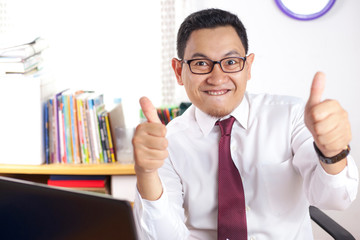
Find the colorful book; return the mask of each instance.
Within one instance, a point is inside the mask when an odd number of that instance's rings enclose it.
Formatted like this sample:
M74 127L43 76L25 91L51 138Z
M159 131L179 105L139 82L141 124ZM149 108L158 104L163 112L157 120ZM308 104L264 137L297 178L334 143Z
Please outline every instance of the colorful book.
M80 188L89 187L96 187L100 188L105 187L105 181L101 180L53 180L49 179L48 181L48 185L52 186L67 187L82 187Z
M65 187L76 188L103 188L106 186L108 177L102 175L98 176L93 176L85 175L87 176L77 175L51 175L47 183L51 186Z
M84 108L84 118L87 120L83 122L86 124L86 138L88 146L89 152L89 162L87 163L93 163L96 161L95 154L95 150L93 141L91 135L91 118L89 113L89 109L87 97L84 100L83 104Z
M100 153L100 163L102 163L107 162L107 158L105 161L104 151L103 146L101 140L100 130L102 126L99 120L99 115L105 111L104 97L103 94L94 94L93 103L94 103L95 113L95 117L97 129L96 128L97 133L97 137L98 145Z
M73 152L72 141L71 122L71 117L70 100L71 90L68 90L62 93L62 105L64 124L65 139L66 159L66 163L73 163Z
M57 137L57 112L56 99L56 95L51 98L52 102L52 111L51 132L51 137L50 141L51 145L51 163L58 163L58 151L57 146L58 142Z
M87 107L86 109L88 122L88 126L90 141L92 154L93 158L92 159L92 163L100 163L100 156L99 149L96 137L96 128L94 116L94 111L95 113L93 102L91 98L88 98L86 102L87 102Z
M87 163L88 161L89 156L88 155L88 150L86 144L85 128L83 114L83 110L82 101L80 98L80 96L84 93L80 93L75 96L76 105L77 117L77 124L79 144L79 150L81 161L81 163Z
M91 93L86 92L77 96L80 111L81 111L82 124L83 140L84 141L83 146L83 151L85 155L82 159L83 159L83 163L92 163L94 158L94 154L92 145L90 137L90 132L89 128L90 124L90 119L88 115L88 103L87 99L90 94Z
M49 179L54 180L101 180L105 181L107 178L107 176L105 175L51 175L50 174Z
M44 121L46 130L46 137L44 134L44 140L47 153L45 153L47 163L110 163L116 161L115 151L109 114L105 109L103 94L97 94L93 92L81 91L73 91L66 88L47 101L45 116L48 121ZM124 124L123 120L120 124Z
M48 118L49 118L48 123L49 125L48 124L49 131L48 129L49 145L49 163L53 163L54 159L54 126L53 128L54 123L53 102L53 98L49 98L47 102L48 114Z
M50 163L49 154L49 117L48 106L47 102L43 105L44 113L44 141L45 159L45 163L48 164Z
M103 157L102 149L100 141L100 135L99 124L97 118L97 108L100 104L101 106L102 99L102 95L96 94L94 93L89 96L87 100L88 106L88 114L90 121L89 120L90 126L90 131L91 141L94 152L94 163L100 163L104 162Z
M64 103L62 97L59 99L60 105L60 114L59 118L60 126L60 136L61 154L61 162L63 163L67 163L67 153L66 138L65 123L65 119L66 113L64 113Z
M104 115L105 124L106 126L107 138L109 147L109 151L111 162L115 162L115 155L113 143L113 139L111 134L109 118L109 113L106 112Z
M42 62L42 58L40 54L37 54L25 59L17 59L4 57L0 58L0 71L3 73L25 73L29 72L38 67L41 63Z
M77 117L77 109L75 96L83 92L84 91L74 91L70 90L62 94L66 97L67 105L68 109L67 110L67 115L68 119L67 126L68 135L66 139L67 139L68 143L67 144L71 154L70 155L70 160L68 160L68 162L73 163L81 163L80 153L79 146L79 139Z
M106 128L103 115L106 112L104 111L100 113L99 112L98 117L100 132L100 137L102 148L104 161L105 163L109 162L109 157L108 150L106 142L107 135L106 131L105 127Z
M63 160L64 155L63 136L63 129L62 124L63 126L62 115L62 96L61 98L62 93L67 90L63 90L55 95L54 100L55 119L56 123L55 122L56 128L56 134L55 138L56 142L56 155L55 155L57 163L61 163Z
M76 104L75 95L78 93L76 92L70 96L71 114L71 125L72 137L73 149L73 153L74 163L78 164L81 163L81 159L79 145L79 134L78 127L77 108Z
M48 42L44 39L40 37L38 38L37 38L33 41L28 43L16 46L7 47L0 50L0 57L3 58L25 59L30 57L41 52L49 46Z

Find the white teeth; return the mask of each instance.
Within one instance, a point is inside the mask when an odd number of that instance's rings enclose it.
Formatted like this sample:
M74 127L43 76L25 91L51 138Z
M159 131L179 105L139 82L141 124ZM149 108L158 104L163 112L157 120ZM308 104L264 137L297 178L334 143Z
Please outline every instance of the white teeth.
M221 95L226 93L227 91L228 90L224 90L220 91L208 91L206 92L210 95Z

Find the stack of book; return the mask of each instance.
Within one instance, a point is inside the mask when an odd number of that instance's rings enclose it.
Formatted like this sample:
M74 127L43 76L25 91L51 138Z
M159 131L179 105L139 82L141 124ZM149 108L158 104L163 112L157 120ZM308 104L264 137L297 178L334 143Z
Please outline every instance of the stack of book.
M43 103L56 92L56 86L54 78L45 71L44 62L45 56L48 46L47 42L42 38L33 38L22 40L24 38L11 38L5 34L0 34L0 88L2 92L0 96L0 102L5 103L1 105L3 112L11 113L11 117L2 117L0 120L0 130L1 134L6 140L1 143L0 150L3 153L0 162L6 164L14 164L37 165L43 164L45 160L43 139L44 133L42 125L43 115ZM26 133L21 136L22 142L28 144L21 144L21 151L27 156L16 158L12 157L19 149L19 145L13 143L18 141L19 136L13 132L15 128L18 133ZM23 106L26 101L26 107Z
M34 41L20 45L3 48L0 49L0 75L9 75L16 74L29 75L33 75L40 71L42 67L43 60L41 52L48 47L48 43L42 38L36 38Z
M44 109L45 123L45 162L49 164L52 163L73 163L77 164L106 163L111 163L116 162L115 150L110 121L111 114L105 108L104 99L103 94L99 94L91 91L82 91L84 90L75 91L68 89L58 93L47 101Z
M70 189L82 191L87 191L108 194L110 194L110 185L107 176L93 175L51 175L47 183L50 186L69 188Z

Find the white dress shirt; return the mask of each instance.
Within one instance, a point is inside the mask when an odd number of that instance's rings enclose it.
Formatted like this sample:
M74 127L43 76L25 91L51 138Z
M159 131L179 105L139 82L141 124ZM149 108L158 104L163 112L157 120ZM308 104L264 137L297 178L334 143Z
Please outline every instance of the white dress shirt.
M313 239L308 206L314 205L324 209L345 209L355 199L358 187L358 171L353 159L348 155L348 166L338 175L329 175L323 169L314 150L312 136L304 124L304 103L299 99L292 97L268 95L267 94L253 95L246 93L241 104L230 114L236 118L231 134L231 150L232 158L242 177L245 195L247 225L249 239L308 239ZM159 171L164 190L160 199L156 201L146 201L137 193L134 210L136 222L141 239L168 240L198 239L207 240L217 239L217 225L218 147L220 136L220 128L214 124L218 119L209 116L192 105L183 115L171 121L168 125L169 157Z

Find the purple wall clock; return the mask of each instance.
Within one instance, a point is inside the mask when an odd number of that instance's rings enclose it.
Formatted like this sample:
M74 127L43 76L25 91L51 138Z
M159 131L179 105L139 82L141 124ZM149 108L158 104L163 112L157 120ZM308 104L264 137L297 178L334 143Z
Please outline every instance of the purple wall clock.
M319 0L315 1L287 0L275 0L276 3L279 8L288 16L295 19L300 20L312 20L318 18L322 16L330 10L334 4L336 0Z

